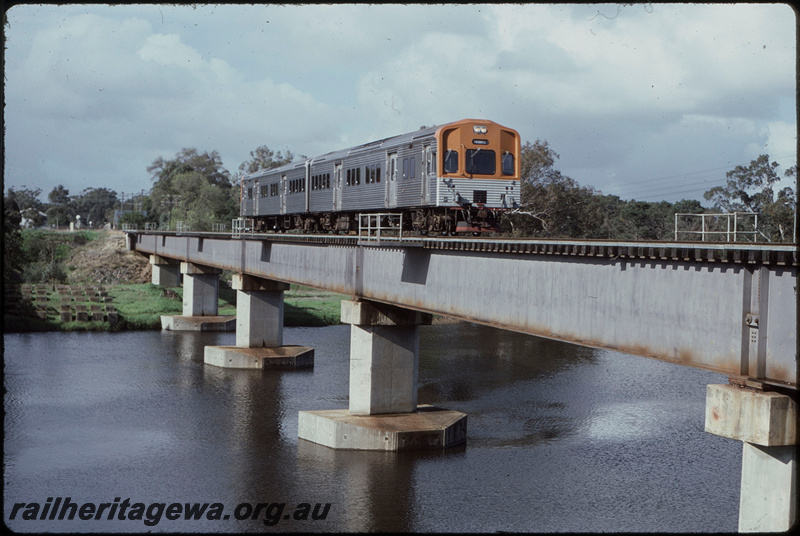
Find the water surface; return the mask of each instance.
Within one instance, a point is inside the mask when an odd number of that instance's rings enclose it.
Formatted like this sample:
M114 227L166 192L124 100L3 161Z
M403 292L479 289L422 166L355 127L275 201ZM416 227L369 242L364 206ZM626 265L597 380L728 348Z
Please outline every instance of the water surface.
M608 351L589 349L469 324L422 327L418 401L468 413L468 444L447 451L399 453L336 451L297 439L298 411L348 407L349 326L285 329L284 342L315 347L314 370L280 371L225 370L203 364L204 345L235 344L235 334L162 332L5 334L4 520L12 530L27 532L129 532L398 531L402 532L699 531L736 531L742 444L703 432L706 384L728 382L723 375ZM221 503L230 519L167 520L163 515L154 526L130 519L52 520L8 520L14 503L44 503L59 496L77 503ZM298 505L331 505L324 519L293 519ZM233 511L240 503L266 503L257 519L236 520ZM273 526L265 524L267 504L286 504Z

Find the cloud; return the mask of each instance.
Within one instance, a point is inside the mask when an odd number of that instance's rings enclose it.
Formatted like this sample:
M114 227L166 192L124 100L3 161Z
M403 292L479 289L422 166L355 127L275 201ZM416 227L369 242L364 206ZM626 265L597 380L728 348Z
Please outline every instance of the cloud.
M559 168L580 182L611 191L637 181L727 165L745 164L761 152L795 154L795 13L784 5L548 5L536 4L448 5L166 6L16 6L10 10L6 72L6 185L38 181L46 192L62 181L73 189L104 185L119 189L150 187L146 167L157 157L171 158L184 147L218 151L231 172L260 144L310 156L431 125L469 117L488 118L519 130L524 141L547 140L560 155Z

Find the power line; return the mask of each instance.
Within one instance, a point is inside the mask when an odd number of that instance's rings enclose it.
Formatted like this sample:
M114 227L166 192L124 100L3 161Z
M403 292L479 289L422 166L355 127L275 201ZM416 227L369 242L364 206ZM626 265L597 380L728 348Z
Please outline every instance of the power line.
M609 195L616 195L620 197L632 197L641 193L650 193L646 198L662 195L672 195L682 193L697 192L721 185L727 181L727 177L723 178L717 178L711 181L701 180L703 179L717 176L716 171L735 169L736 165L720 167L688 172L652 179L628 182L612 191ZM697 184L696 188L691 189L669 190L676 186L689 186L689 184L684 184L687 180ZM647 184L651 185L661 181L679 178L666 186L643 186ZM796 159L794 154L771 158L770 161L776 162L789 158ZM699 174L709 174L700 176L691 177Z

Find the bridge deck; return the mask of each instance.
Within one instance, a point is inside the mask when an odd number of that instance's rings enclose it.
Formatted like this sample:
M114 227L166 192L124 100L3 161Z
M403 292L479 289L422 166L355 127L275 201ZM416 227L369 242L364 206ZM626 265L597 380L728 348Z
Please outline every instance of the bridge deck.
M796 383L796 247L758 244L620 242L560 240L506 240L427 238L371 240L352 236L252 235L150 233L130 232L131 248L140 252L333 291L340 293L556 339L647 356L793 387Z

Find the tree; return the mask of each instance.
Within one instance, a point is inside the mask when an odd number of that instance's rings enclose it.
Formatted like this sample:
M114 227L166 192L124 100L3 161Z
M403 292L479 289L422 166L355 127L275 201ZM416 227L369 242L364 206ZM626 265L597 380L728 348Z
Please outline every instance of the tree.
M174 211L173 220L180 220L188 224L193 231L210 231L213 223L228 222L237 216L237 210L235 201L231 195L230 188L224 189L213 185L206 181L200 172L194 171L177 175L174 180L175 187L182 192L181 203Z
M48 196L51 205L46 212L48 220L48 224L57 228L61 225L68 222L74 214L70 206L70 201L69 190L62 185L59 185L52 190Z
M117 193L106 188L88 188L83 190L80 194L72 199L72 205L76 214L81 216L81 221L88 226L91 223L94 227L101 226L105 223L111 220L113 208L118 201Z
M296 156L287 148L285 155L278 151L277 153L263 145L250 152L250 159L240 164L239 171L241 175L249 174L262 169L272 169L292 162Z
M666 240L673 232L673 220L674 216L673 207L669 202L663 201L654 203L650 202L631 200L622 207L619 217L623 225L623 236L614 237L635 240Z
M9 188L7 198L16 202L22 219L21 224L22 227L28 226L37 227L44 225L46 216L45 214L46 206L39 198L42 192L41 188L28 189L30 188Z
M704 198L713 203L715 208L725 212L739 212L746 211L762 214L768 218L759 221L759 234L768 241L785 239L787 230L791 228L796 208L796 192L792 187L786 187L775 195L774 185L781 180L777 172L778 162L769 162L769 156L765 154L751 161L748 166L739 166L726 173L727 181L725 186L717 186L704 193ZM796 166L786 172L786 176L795 176Z
M231 184L229 172L223 167L219 154L215 151L199 154L195 148L181 150L173 160L165 160L160 157L147 169L155 182L151 193L152 221L158 221L163 224L176 221L195 222L194 230L209 230L211 223L222 222L226 223L238 215L236 196Z
M528 141L522 146L520 155L521 181L520 206L507 214L507 221L511 224L514 234L520 234L559 237L580 237L590 225L587 221L587 207L595 193L594 188L581 186L575 181L554 168L554 164L559 155L549 147L548 142L537 140L532 144Z
M15 199L8 194L4 199L3 258L3 275L5 283L17 282L21 280L21 272L23 263L22 244L20 225L22 218L19 207Z
M173 178L179 174L193 171L197 171L210 183L217 186L224 186L231 187L230 174L223 166L220 155L217 151L200 153L194 148L185 148L178 152L174 160L165 160L159 156L147 169L151 174L156 185L160 184L164 186L169 184Z

